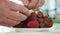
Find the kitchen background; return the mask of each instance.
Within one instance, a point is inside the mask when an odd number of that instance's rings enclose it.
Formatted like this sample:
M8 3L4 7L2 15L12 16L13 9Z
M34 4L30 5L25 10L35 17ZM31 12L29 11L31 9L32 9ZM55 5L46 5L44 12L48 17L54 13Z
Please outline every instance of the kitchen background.
M50 28L51 32L60 32L60 26L59 28L60 24L60 0L45 0L45 3L41 8L48 13L49 17L51 17L52 18L54 23L52 28ZM0 26L0 33L9 32L17 32L18 30L19 29L12 28L11 26L11 28L3 26ZM16 0L10 0L12 1L19 4L23 4L19 2L21 2L22 1Z

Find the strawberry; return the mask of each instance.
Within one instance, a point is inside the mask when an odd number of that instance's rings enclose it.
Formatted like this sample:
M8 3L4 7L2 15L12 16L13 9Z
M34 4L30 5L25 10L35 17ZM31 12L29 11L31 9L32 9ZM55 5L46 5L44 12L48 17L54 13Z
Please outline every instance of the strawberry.
M23 28L23 23L20 23L20 24L13 26L15 28Z
M43 19L44 17L44 28L48 27L46 26L49 22L49 20L48 16L44 16Z
M33 11L29 17L28 16L28 21L35 20L37 19L37 14L34 12Z
M39 24L37 20L37 14L34 12L33 11L29 17L28 22L27 24L28 28L38 28L39 26Z
M39 24L38 21L32 20L33 21L29 21L27 24L27 27L30 28L39 28Z
M49 18L49 22L46 26L49 28L53 26L53 22L51 18Z
M46 28L52 27L53 23L52 19L51 18L47 18L46 16L44 23Z
M40 18L39 21L40 23L44 23L44 18Z
M39 20L40 28L43 28L44 26L44 18L40 18Z
M44 18L48 18L48 16L44 16Z
M49 20L48 16L44 16L43 19L44 17L44 23L45 25L48 24Z

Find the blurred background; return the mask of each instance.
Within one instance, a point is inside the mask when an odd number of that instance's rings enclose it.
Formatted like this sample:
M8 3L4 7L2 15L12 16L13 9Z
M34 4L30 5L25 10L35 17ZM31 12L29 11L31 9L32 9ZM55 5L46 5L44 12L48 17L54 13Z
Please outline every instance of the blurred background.
M42 7L42 9L48 13L49 17L51 17L53 19L54 23L60 23L60 0L45 0L45 3Z
M51 17L52 18L54 23L52 28L49 30L53 31L60 32L60 26L59 28L60 24L60 0L45 0L45 3L41 8L48 13L49 17ZM14 29L11 27L11 28L3 26L0 26L0 32L12 32L16 30ZM19 4L22 4L21 1L17 0L10 0L12 1Z

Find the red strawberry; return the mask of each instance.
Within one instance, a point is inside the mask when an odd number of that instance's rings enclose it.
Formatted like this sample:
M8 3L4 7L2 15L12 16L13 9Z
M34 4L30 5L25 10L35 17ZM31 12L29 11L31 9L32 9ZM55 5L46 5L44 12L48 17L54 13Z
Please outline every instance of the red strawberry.
M27 25L29 28L38 28L39 26L39 24L37 20L37 14L34 12L33 11L29 17Z
M20 23L20 24L13 26L15 28L23 28L23 23Z
M33 21L29 21L27 24L28 28L39 28L39 24L38 21L32 20Z
M47 26L49 22L49 20L48 16L44 16L44 28L47 28L46 24Z
M52 27L53 23L52 19L50 18L46 18L44 22L45 26L45 28L49 28Z
M51 18L49 18L49 24L48 22L47 27L49 27L49 28L53 26L53 22Z
M39 20L40 28L43 28L44 26L44 18L40 18Z
M46 18L48 18L48 16L44 16L44 20Z
M32 12L28 19L28 21L35 20L37 19L37 14L34 12Z
M33 11L29 17L27 25L29 28L38 28L39 26L39 24L37 20L37 14L34 12Z
M40 18L39 21L40 23L44 23L44 18Z

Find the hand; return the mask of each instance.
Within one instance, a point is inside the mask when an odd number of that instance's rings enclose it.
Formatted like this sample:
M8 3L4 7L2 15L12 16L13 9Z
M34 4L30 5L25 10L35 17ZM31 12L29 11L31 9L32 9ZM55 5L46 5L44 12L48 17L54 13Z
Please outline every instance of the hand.
M8 27L13 26L14 26L20 23L22 22L20 21L24 21L26 19L28 19L26 18L30 15L28 9L27 8L23 6L12 2L7 0L0 0L0 25L6 26L10 26ZM18 10L20 13L17 13Z
M33 8L38 8L40 6L41 7L44 3L46 1L42 0L22 0L23 4L30 9Z

